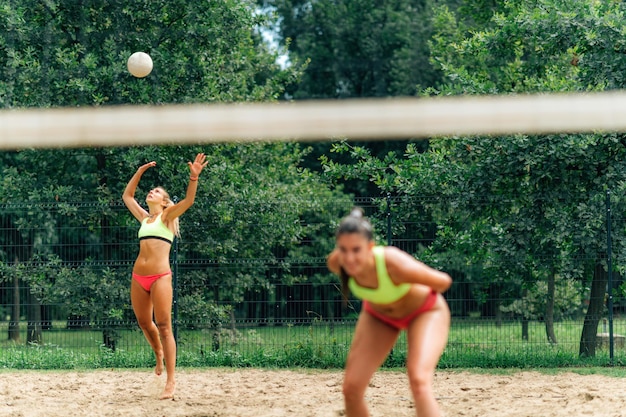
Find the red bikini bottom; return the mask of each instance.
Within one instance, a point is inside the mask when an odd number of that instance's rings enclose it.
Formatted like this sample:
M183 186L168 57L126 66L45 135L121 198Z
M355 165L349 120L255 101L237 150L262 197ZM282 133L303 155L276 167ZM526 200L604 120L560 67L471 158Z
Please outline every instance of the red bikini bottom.
M150 292L151 287L155 281L164 276L173 274L169 271L164 273L153 275L143 276L145 275L139 275L133 272L131 277L136 280L146 291Z
M391 318L373 309L371 305L368 301L363 300L363 309L372 316L389 325L399 330L407 329L411 322L418 316L423 313L432 309L436 302L439 294L435 291L433 289L427 297L422 306L403 318Z

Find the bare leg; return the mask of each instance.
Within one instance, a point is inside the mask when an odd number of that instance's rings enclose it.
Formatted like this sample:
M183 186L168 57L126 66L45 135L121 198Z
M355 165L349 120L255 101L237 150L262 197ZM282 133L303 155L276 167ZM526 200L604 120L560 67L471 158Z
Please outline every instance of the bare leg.
M372 376L384 361L398 337L399 331L383 323L366 312L362 310L357 323L354 336L346 364L343 387L346 416L351 417L364 417L369 415L364 397L365 392Z
M153 320L153 304L150 294L136 281L132 278L131 283L131 301L138 324L142 330L145 337L155 353L156 360L155 375L161 375L163 371L163 347L159 335L159 331Z
M173 292L171 274L158 279L152 286L151 293L154 309L154 313L163 349L167 378L164 390L160 397L162 399L172 399L174 395L176 384L175 377L176 355L176 344L172 329L171 313Z
M407 330L408 349L407 368L411 389L414 397L417 416L422 417L440 417L440 410L432 389L435 370L440 357L446 345L450 324L450 313L447 304L440 294L439 299L433 309L418 316L411 324Z

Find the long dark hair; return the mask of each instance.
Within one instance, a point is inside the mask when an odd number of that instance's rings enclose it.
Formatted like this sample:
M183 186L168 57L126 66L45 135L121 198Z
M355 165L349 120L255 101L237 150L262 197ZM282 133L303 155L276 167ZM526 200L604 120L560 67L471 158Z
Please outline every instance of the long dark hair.
M362 235L369 241L374 241L374 235L372 226L370 222L364 215L363 211L359 206L352 209L349 215L343 218L338 227L336 233L336 239L343 234L350 234L354 233ZM349 277L343 267L340 268L341 292L344 306L347 304L349 295L349 287L348 285Z

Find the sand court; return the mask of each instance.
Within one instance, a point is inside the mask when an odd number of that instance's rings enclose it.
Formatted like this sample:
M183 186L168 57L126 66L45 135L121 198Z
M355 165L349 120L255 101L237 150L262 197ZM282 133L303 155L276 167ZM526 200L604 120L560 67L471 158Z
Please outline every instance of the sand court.
M221 368L217 369L179 369L176 399L160 401L156 399L163 387L164 379L155 376L148 370L44 371L0 371L0 416L23 417L50 416L126 416L130 417L181 416L251 416L295 416L336 417L344 415L341 389L342 371L238 369ZM626 415L626 379L601 375L581 375L571 372L544 374L537 372L511 372L501 375L492 375L462 371L437 371L434 387L445 417L520 416L599 416L614 417ZM372 416L414 416L413 403L405 374L399 371L379 371L372 380L366 394Z

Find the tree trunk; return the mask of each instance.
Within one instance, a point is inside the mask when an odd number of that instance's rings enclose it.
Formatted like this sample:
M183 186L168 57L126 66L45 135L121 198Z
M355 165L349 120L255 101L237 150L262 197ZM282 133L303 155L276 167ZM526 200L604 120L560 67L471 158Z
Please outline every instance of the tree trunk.
M600 258L595 260L594 273L591 284L591 288L589 300L589 305L585 316L580 343L579 356L584 357L595 357L596 345L596 337L598 325L604 308L607 282L607 274L603 266Z
M27 344L41 344L42 340L42 327L41 310L41 306L38 299L29 292L28 300L27 317Z
M529 339L529 325L530 321L524 312L523 314L522 312L521 324L522 336L522 340L524 341L528 341ZM522 292L522 298L520 299L524 300L527 296L528 291L524 288Z
M502 327L503 321L503 316L500 303L498 299L495 310L495 324L498 328Z
M221 338L222 328L221 324L215 324L212 328L212 349L215 353L216 352L220 350L221 342Z
M19 341L20 337L20 330L19 326L20 314L20 296L19 279L16 273L13 277L13 303L11 307L11 314L8 329L8 339L14 341Z
M236 321L234 307L232 310L231 308L229 313L230 321L230 329L234 335L236 331Z
M102 330L103 340L103 345L107 348L114 352L116 351L116 342L118 338L118 335L116 331L117 330L106 328Z
M529 320L526 318L522 318L521 324L522 326L522 340L524 341L528 341L529 339Z
M545 315L544 319L547 339L549 343L554 344L558 343L555 333L554 328L554 317L555 295L555 282L556 278L554 273L550 273L548 277L547 287L548 287L546 303Z

